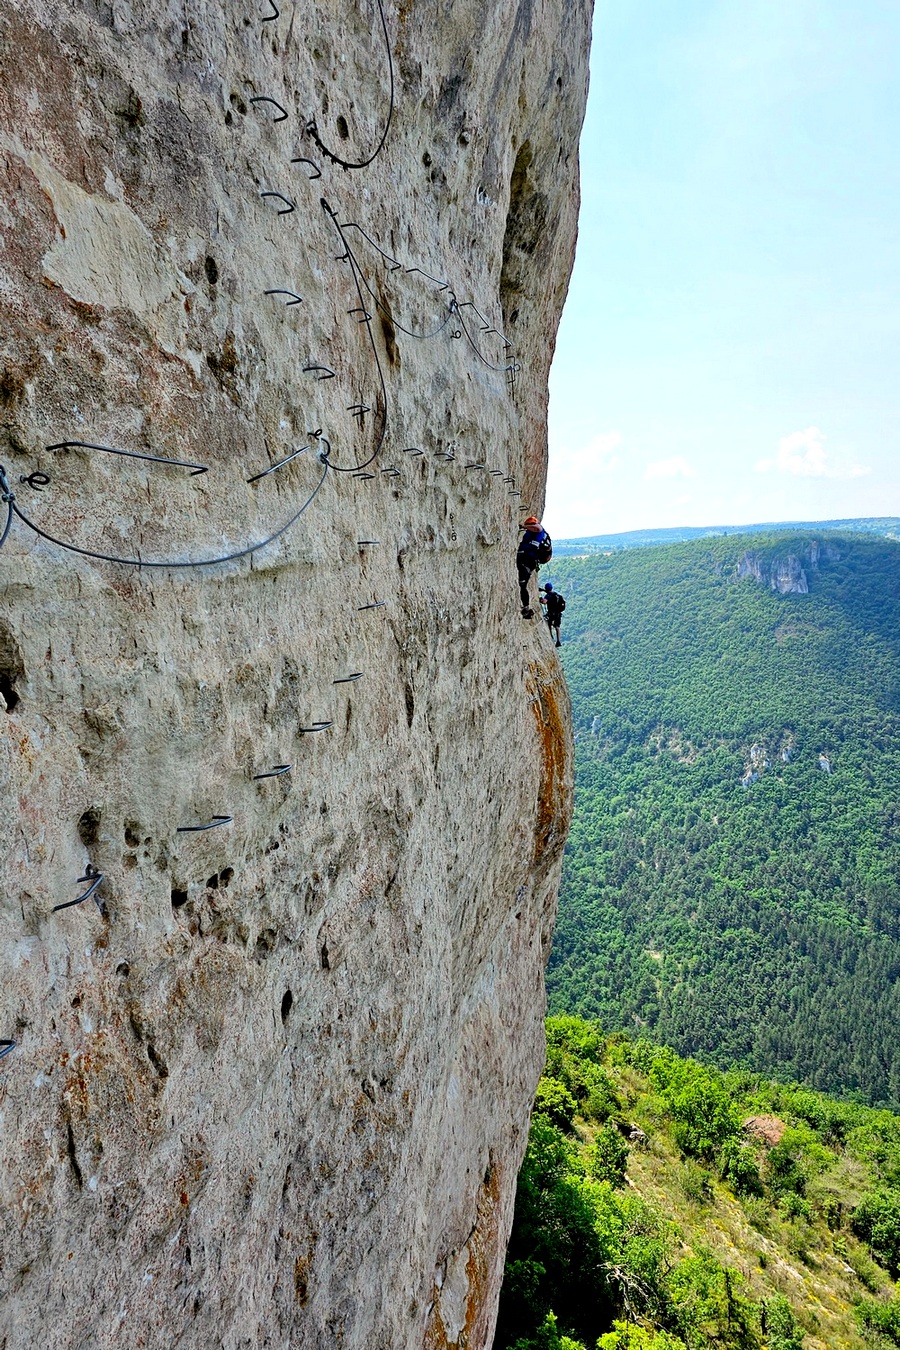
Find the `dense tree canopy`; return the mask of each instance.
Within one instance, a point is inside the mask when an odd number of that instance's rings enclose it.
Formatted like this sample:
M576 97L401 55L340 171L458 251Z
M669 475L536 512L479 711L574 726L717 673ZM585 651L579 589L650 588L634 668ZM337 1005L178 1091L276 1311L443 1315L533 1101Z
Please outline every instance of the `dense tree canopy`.
M547 981L553 1009L599 1018L608 1026L638 1027L685 1053L806 1081L815 1088L853 1093L875 1103L900 1104L900 595L900 546L888 540L830 534L711 539L607 556L561 559L544 572L567 597L563 653L577 732L576 814L567 849L559 922ZM773 565L805 570L809 594L777 594L767 584Z
M900 1303L893 1281L900 1267L900 1119L890 1112L830 1099L797 1085L779 1085L744 1071L721 1072L643 1039L602 1035L598 1025L568 1015L548 1018L548 1064L537 1095L518 1192L494 1350L803 1350L808 1332L817 1344L861 1350L864 1345L900 1346Z

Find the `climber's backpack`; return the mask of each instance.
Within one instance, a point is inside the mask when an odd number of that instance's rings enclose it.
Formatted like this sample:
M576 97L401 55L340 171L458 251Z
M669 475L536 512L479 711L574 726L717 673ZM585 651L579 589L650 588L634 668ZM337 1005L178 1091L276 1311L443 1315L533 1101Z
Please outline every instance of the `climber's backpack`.
M557 609L560 614L565 610L566 606L566 602L564 597L558 594L557 599Z
M539 564L544 564L550 561L552 557L552 542L550 536L544 531L544 537L537 543L536 554L537 560Z

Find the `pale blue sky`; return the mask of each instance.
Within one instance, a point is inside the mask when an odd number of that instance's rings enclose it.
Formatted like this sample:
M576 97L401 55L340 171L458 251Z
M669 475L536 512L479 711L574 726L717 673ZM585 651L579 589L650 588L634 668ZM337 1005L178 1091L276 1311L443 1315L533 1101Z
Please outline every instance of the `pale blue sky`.
M550 467L545 523L557 538L636 528L900 514L900 2L894 0L596 0L591 94L582 142L582 207L578 252L550 382Z

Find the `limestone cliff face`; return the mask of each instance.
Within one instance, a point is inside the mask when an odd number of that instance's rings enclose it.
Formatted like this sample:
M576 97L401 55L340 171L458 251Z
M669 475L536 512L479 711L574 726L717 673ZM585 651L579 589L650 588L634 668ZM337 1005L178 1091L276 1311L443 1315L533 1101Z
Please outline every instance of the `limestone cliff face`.
M6 466L0 552L0 1041L0 1235L0 1343L18 1347L477 1347L489 1346L516 1177L542 1052L543 973L571 798L567 694L545 628L520 620L511 562L519 516L543 502L547 371L572 257L577 207L577 142L585 94L589 7L566 0L423 4L327 4L0 1L0 463Z
M738 560L735 569L736 576L740 579L751 577L762 584L767 584L772 591L782 595L791 594L805 595L809 593L809 584L806 567L813 574L817 573L822 565L838 560L841 556L838 548L830 544L821 545L813 539L794 552L790 552L781 556L764 555L752 550L745 551Z
M736 573L739 578L751 577L763 584L768 583L770 589L780 594L808 594L809 588L807 577L800 558L793 554L766 560L761 558L758 554L748 551L742 555L737 564Z

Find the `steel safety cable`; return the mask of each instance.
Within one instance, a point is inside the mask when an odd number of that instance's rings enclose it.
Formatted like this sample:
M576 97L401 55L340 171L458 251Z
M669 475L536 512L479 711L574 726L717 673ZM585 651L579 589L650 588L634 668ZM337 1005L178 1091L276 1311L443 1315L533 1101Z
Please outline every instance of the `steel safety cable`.
M503 373L518 370L518 363L513 362L506 365L496 365L489 361L482 353L473 339L462 315L458 304L456 304L455 311L464 334L470 346L485 366L489 369L498 372Z
M406 327L398 321L390 309L378 296L366 278L365 272L354 252L350 249L360 273L362 282L377 307L397 330L412 338L420 340L429 340L438 336L446 327L454 313L453 303L448 307L446 315L437 328L428 333L418 333ZM393 264L388 270L393 271L401 270L401 265L381 248L373 238L356 222L345 222L341 227L342 231L353 227L389 262ZM419 268L412 269L406 268L406 272L414 270L430 276ZM445 282L439 289L449 289Z
M66 550L82 556L127 566L161 569L185 569L211 566L237 560L255 553L275 541L288 531L312 503L325 481L330 465L323 456L323 473L313 491L300 508L281 526L262 540L230 553L209 558L194 560L165 560L128 558L88 549L67 542L49 533L24 514L13 496L11 504L12 510L26 526L41 538ZM0 467L0 487L5 482Z
M320 137L314 117L307 124L306 129L320 150L329 160L345 170L357 170L369 166L381 151L385 143L392 121L395 105L395 81L391 45L382 0L376 0L385 44L389 78L389 105L384 127L380 138L375 148L367 158L357 161L345 160L329 148Z
M370 466L380 453L386 439L388 394L382 364L371 326L371 317L365 307L365 299L360 281L358 266L347 242L336 214L323 197L319 202L331 221L337 233L344 251L344 256L350 265L359 302L360 310L365 317L360 322L364 323L367 330L368 337L379 379L381 398L380 408L376 407L376 416L380 417L381 425L375 448L366 460L350 466L337 465L330 458L330 445L329 455L324 457L324 462L338 473L356 473L364 470Z

